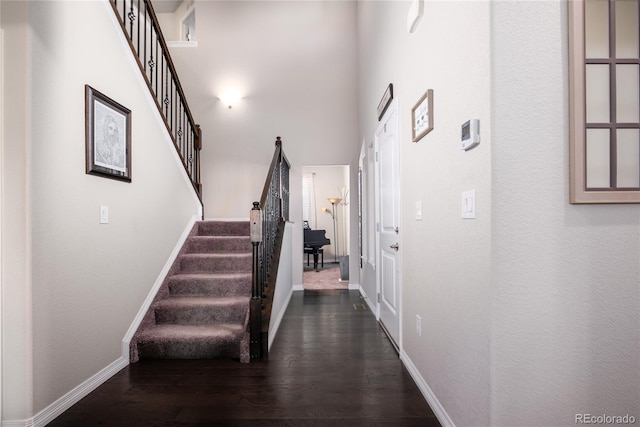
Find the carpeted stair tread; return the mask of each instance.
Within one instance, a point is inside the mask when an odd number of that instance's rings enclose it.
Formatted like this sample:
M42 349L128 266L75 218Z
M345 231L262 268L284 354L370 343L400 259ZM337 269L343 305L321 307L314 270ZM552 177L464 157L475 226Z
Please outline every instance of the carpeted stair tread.
M246 334L245 327L241 325L226 324L222 325L156 325L143 332L138 338L138 350L140 358L151 359L201 359L224 358L242 358L239 348Z
M239 273L227 272L218 273L212 272L214 273L181 273L170 276L169 280L214 280L237 279L251 279L253 273L249 272L243 272Z
M252 253L252 248L251 242L249 236L192 236L187 240L186 245L187 253Z
M250 234L249 221L203 221L198 223L197 235L204 236L210 235L217 236L249 236Z
M241 336L244 332L244 325L232 324L204 325L184 325L162 324L153 326L141 333L139 337L139 342L147 342L151 340L155 340L206 339L214 337L224 338L226 337L240 340Z
M180 256L180 272L183 273L192 272L190 273L199 272L205 273L216 272L250 272L252 269L252 253L241 253L207 254L197 253L195 254L185 254Z
M251 272L245 273L194 273L178 274L168 278L169 293L174 296L181 295L200 295L217 296L250 295L251 291L252 277Z
M217 297L199 296L172 296L172 297L161 300L154 303L154 307L174 307L178 306L203 307L227 307L239 305L249 304L250 296Z
M246 313L249 307L250 298L248 296L236 297L204 297L182 296L175 296L156 302L153 306L155 312L156 324L201 324L206 325L210 324L231 323L243 324L246 318Z

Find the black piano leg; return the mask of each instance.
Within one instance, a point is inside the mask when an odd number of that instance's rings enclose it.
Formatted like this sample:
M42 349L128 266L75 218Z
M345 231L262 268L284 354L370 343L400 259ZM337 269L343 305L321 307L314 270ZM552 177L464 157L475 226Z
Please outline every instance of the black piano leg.
M314 267L315 271L319 271L318 266L318 252L317 250L313 252L314 260Z

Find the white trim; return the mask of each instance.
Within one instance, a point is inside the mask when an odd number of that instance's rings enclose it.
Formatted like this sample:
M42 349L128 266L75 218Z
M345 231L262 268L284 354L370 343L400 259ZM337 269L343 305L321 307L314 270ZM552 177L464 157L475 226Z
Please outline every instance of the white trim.
M357 283L353 283L349 282L348 286L348 290L360 290L361 288L361 286Z
M374 315L375 317L376 307L376 303L369 298L363 288L360 285L359 290L360 294L367 304L370 310Z
M270 350L273 342L276 336L279 329L280 325L290 301L293 294L293 288L289 293L286 299L282 309L275 320L272 324L273 326L268 335L268 350Z
M3 310L2 309L3 300L2 296L3 292L3 272L2 268L3 260L3 241L2 234L3 224L2 217L4 198L4 185L3 172L0 170L0 424L3 417L3 374L2 355L3 349L2 340L3 336L2 317ZM5 62L4 53L4 29L0 28L0 169L4 167L4 114L4 66Z
M198 47L198 42L196 41L167 41L166 43L168 48L189 48Z
M408 355L401 348L400 355L400 359L406 368L436 416L438 420L443 427L456 427L444 408L417 369Z
M292 290L295 291L304 291L304 285L300 284L295 284L297 285L293 285Z
M131 340L136 332L162 284L168 274L170 269L177 258L192 230L194 225L199 218L196 214L191 219L178 240L173 250L142 305L122 341L122 357L129 361L129 349Z
M109 365L67 393L34 416L24 420L10 420L2 421L2 427L38 427L46 425L89 394L121 370L128 365L128 357L120 357Z
M203 215L203 208L202 203L185 168L166 127L164 121L150 92L146 82L141 72L128 41L123 32L117 17L113 10L109 0L103 0L103 4L107 10L107 14L111 20L114 26L116 34L122 45L127 58L133 70L133 75L135 75L143 89L142 92L151 107L152 115L156 118L159 128L163 129L162 134L165 136L164 141L171 147L170 151L179 168L181 174L191 192L192 196L199 207L199 213L201 218Z

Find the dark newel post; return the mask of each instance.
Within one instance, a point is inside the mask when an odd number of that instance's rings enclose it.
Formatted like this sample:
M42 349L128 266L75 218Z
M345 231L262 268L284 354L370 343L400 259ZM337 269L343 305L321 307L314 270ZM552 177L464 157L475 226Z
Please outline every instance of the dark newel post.
M252 296L250 304L250 360L257 360L261 358L262 340L262 293L260 288L259 275L259 247L262 241L262 212L259 206L259 202L254 202L253 207L250 212L250 237L253 248L252 288Z

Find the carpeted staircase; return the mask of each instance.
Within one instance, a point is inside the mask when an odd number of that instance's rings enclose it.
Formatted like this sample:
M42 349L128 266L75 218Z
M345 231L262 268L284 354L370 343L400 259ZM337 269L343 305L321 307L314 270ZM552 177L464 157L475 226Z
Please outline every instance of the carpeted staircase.
M231 221L204 221L196 223L131 342L130 349L130 362L136 362L140 359L202 359L225 358L239 359L243 363L249 362L249 340L248 323L251 292L252 250L249 235L249 222Z

